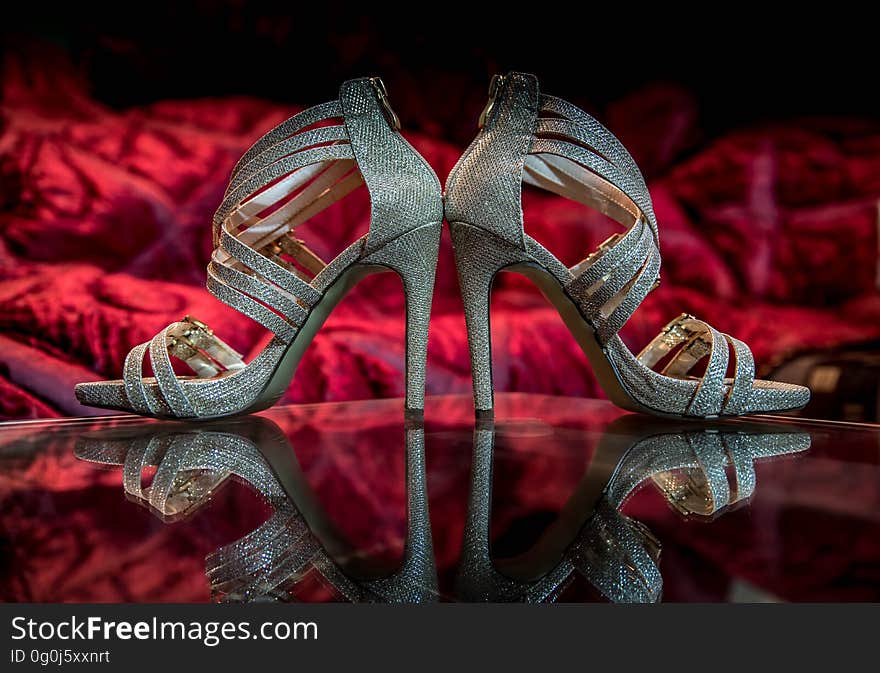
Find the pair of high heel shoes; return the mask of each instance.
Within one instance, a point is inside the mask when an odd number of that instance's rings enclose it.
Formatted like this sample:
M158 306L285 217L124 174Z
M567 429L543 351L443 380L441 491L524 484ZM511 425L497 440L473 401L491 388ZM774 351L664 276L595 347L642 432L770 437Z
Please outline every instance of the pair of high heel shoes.
M239 159L213 223L215 247L208 269L208 291L274 333L266 348L249 363L198 320L188 316L132 350L125 360L122 380L79 384L75 393L82 404L165 418L208 419L266 409L282 396L308 344L339 300L366 275L391 270L402 278L406 299L406 408L423 410L429 318L442 221L449 222L466 316L476 411L490 413L493 405L489 303L494 276L501 270L519 272L534 281L556 308L584 350L608 398L623 408L660 415L710 417L772 412L801 408L810 400L808 388L756 379L753 355L744 343L685 313L673 320L635 357L617 334L660 279L659 229L645 181L629 153L608 130L576 106L540 92L534 75L511 73L493 80L480 132L449 175L444 197L436 174L399 133L399 122L380 79L357 79L342 84L338 99L300 112L264 135ZM569 269L524 230L521 193L524 182L596 208L626 228ZM368 232L327 264L294 235L295 228L364 183L370 194L371 218ZM178 376L171 357L188 364L195 376Z

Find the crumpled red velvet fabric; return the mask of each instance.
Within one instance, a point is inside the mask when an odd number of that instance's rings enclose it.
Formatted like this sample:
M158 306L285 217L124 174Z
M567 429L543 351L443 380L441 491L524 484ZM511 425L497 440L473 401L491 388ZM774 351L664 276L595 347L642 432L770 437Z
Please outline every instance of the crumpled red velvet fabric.
M262 133L294 112L293 108L248 98L176 100L123 110L111 110L88 97L88 85L69 72L27 69L10 58L4 73L0 128L0 418L95 414L77 404L71 389L77 381L119 377L126 351L189 312L207 322L235 348L252 357L267 339L258 326L212 298L204 288L204 271L211 249L210 220L236 158ZM603 118L645 168L661 229L662 283L624 329L623 337L636 352L669 320L685 310L750 343L764 372L790 353L880 337L880 296L877 291L877 203L880 196L880 120L812 119L740 130L702 141L696 102L683 90L656 84L607 108ZM351 399L403 395L402 296L397 278L389 274L365 282L337 309L309 349L285 398L288 402ZM555 313L525 280L504 276L492 301L497 389L590 396L601 395L586 359ZM428 393L464 392L470 388L466 338L448 236L444 236L431 328ZM602 218L578 205L527 189L524 198L528 232L572 264L612 232ZM309 223L307 241L323 255L339 249L367 226L367 200L350 198ZM409 137L443 179L462 150L437 137Z

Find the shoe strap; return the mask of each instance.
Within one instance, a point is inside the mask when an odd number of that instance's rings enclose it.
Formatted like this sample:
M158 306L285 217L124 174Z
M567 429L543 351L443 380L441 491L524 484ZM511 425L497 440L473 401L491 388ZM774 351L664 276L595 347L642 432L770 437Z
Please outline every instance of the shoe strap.
M254 218L261 212L270 209L286 196L307 184L325 169L337 161L353 162L353 156L349 142L347 130L342 122L343 113L340 101L330 101L307 109L295 115L266 133L249 148L233 168L223 200L214 215L215 244L221 226L231 218L235 226ZM298 206L308 205L313 200L307 195L296 200Z
M754 451L759 447L772 445L781 436L773 433L756 433L750 434L732 431L711 432L697 431L679 435L676 445L680 447L680 460L690 457L688 465L671 465L666 469L655 469L650 476L672 507L684 515L713 516L734 504L751 497L754 492L756 481L754 462L759 454Z
M181 321L173 323L160 332L150 341L139 345L132 349L126 358L123 370L123 377L125 393L131 408L140 414L166 415L170 413L179 418L196 416L192 403L174 369L171 357L184 361L200 378L208 378L223 372L241 369L245 366L242 356L214 334L207 325L195 318L186 315ZM144 382L147 356L157 385L156 393L150 392Z
M322 296L312 281L329 265L294 234L295 228L365 183L370 193L371 225L362 249L365 254L428 220L442 221L442 205L436 176L399 134L399 123L389 104L383 83L375 77L346 81L340 88L339 99L304 110L268 132L248 150L234 167L224 199L214 218L216 247L208 271L208 289L218 298L275 333L283 342L290 342L308 311Z
M625 226L629 227L643 216L648 221L656 239L658 239L657 223L647 185L634 160L619 140L597 120L573 104L552 96L540 95L533 143L526 161L526 181L531 182L532 171L549 173L554 178L539 186L585 204L611 216Z
M524 182L590 206L620 222L628 231L605 242L598 250L568 270L572 277L566 289L596 330L600 343L604 345L622 328L645 297L659 282L660 260L657 223L647 186L634 160L622 144L608 129L575 105L540 92L535 76L522 73L512 73L494 80L481 132L452 173L447 188L447 219L482 226L511 243L525 249L529 246L523 227L521 192ZM486 206L487 195L492 196L491 207Z
M665 326L658 335L637 356L638 363L653 369L663 358L668 360L661 373L676 378L686 378L697 364L708 357L709 361L686 411L687 415L702 416L723 414L728 415L738 415L747 408L752 392L755 375L754 357L745 343L729 335L719 332L706 323L688 314L681 314ZM733 381L726 379L731 350L735 361Z
M539 96L534 138L525 162L524 181L587 205L607 215L627 228L626 234L612 236L593 253L570 269L574 279L566 288L596 329L599 342L604 345L620 330L650 291L659 283L660 260L657 223L647 185L633 158L618 139L598 121L575 105L556 97L543 94Z
M606 489L607 499L620 508L642 484L650 481L656 485L670 505L683 515L711 516L735 503L748 498L753 494L755 486L754 460L763 455L761 447L775 447L780 435L775 433L743 433L732 429L715 431L700 430L665 433L648 437L633 445L621 462Z
M490 100L482 119L482 130L452 172L447 190L451 219L485 227L514 244L523 244L520 183L526 182L589 205L618 219L627 228L644 216L657 239L657 224L647 186L635 162L623 145L608 129L578 107L559 98L540 93L537 78L530 74L513 72L495 78L490 89ZM485 203L486 194L493 197L491 213L476 213L477 205ZM478 221L488 217L492 222Z
M640 523L621 514L613 504L603 497L596 505L596 510L577 540L566 552L573 566L600 592L613 603L641 603L658 602L662 594L662 576L657 564L660 551L659 544L650 532Z

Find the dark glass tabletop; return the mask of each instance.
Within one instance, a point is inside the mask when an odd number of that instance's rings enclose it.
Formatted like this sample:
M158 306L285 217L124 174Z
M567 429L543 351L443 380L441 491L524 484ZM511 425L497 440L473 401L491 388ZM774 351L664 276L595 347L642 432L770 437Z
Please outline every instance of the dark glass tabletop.
M624 412L603 401L516 394L498 396L495 422L475 421L470 396L431 397L423 422L404 418L400 399L279 407L259 415L199 424L151 421L129 416L0 424L0 600L37 602L384 601L880 601L880 426L766 417L714 422L665 420Z

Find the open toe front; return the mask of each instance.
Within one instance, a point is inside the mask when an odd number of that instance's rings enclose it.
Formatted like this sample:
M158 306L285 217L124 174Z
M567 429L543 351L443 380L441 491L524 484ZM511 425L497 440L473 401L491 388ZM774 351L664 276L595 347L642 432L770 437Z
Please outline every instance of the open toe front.
M132 412L136 412L129 402L125 392L124 382L120 380L113 380L109 381L103 381L80 383L76 385L74 390L77 401L86 406Z

